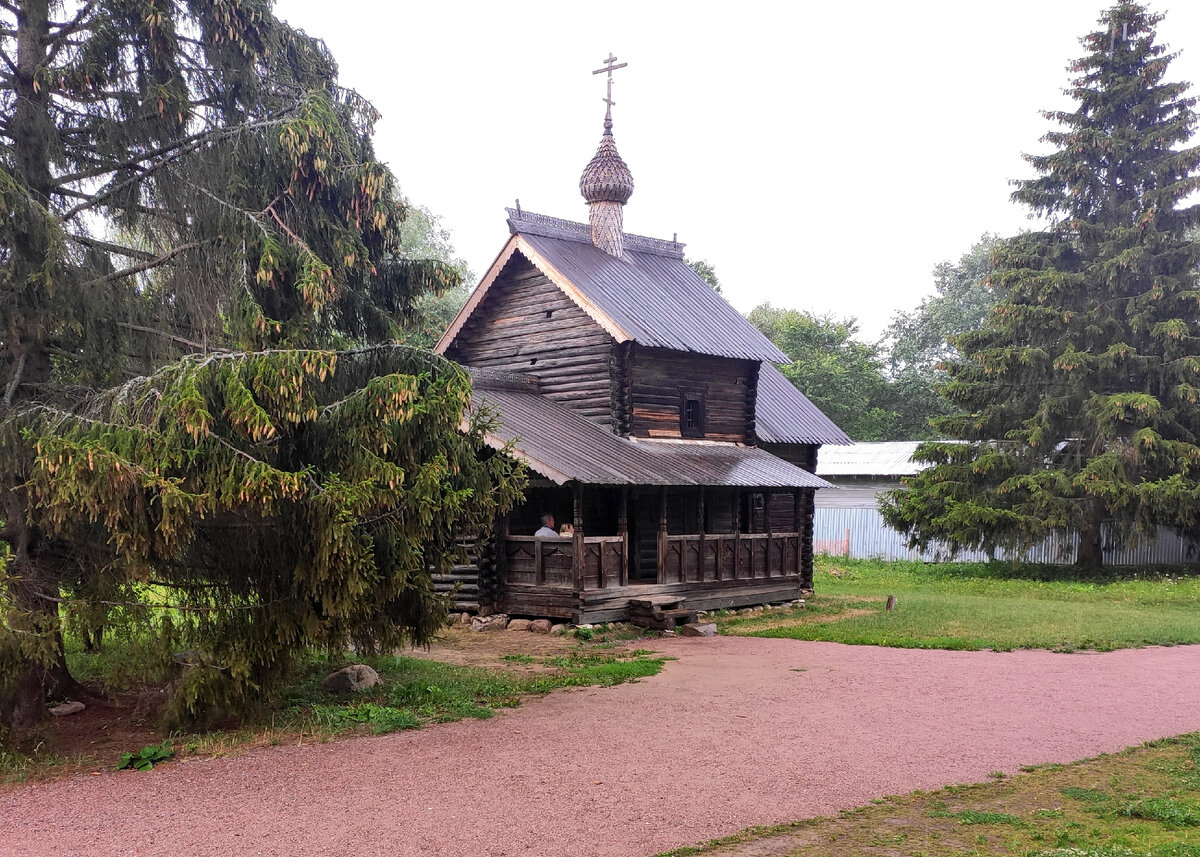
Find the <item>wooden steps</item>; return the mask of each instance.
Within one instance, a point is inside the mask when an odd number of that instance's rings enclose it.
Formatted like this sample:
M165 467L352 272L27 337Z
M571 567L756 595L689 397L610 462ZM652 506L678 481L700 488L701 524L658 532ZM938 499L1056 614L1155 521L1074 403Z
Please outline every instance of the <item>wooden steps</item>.
M696 611L683 607L684 598L676 596L657 596L629 600L629 618L631 623L639 627L665 631L674 631L678 624L687 624L696 621Z

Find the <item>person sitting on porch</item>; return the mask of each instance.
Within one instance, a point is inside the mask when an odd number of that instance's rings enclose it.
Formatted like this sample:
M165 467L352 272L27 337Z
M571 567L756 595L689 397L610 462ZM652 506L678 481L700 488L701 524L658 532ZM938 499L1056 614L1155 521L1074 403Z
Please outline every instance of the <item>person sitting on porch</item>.
M555 519L553 514L546 513L541 516L542 526L533 535L538 538L558 538L559 534L555 529Z

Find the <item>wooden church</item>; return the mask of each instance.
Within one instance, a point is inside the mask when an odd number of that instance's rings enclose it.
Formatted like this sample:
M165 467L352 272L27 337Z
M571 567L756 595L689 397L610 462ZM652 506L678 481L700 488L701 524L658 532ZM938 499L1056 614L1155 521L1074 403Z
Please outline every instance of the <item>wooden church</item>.
M523 460L532 472L526 502L500 522L489 560L480 564L479 604L510 615L555 617L579 623L627 619L633 602L711 609L792 600L812 588L813 491L830 486L813 474L821 444L847 444L851 440L773 367L790 360L684 263L683 244L623 233L621 213L633 190L632 174L617 150L612 133L610 56L609 106L598 151L583 171L579 188L590 209L588 225L508 208L509 239L471 297L437 344L437 351L469 368L474 382L472 408L487 408L498 422L488 442ZM548 513L567 528L556 538L534 536Z

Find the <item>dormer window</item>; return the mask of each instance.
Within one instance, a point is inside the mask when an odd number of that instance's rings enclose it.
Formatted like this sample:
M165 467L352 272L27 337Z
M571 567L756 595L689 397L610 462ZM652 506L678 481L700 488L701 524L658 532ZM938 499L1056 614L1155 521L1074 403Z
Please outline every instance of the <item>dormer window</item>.
M680 433L682 437L700 438L704 436L705 411L704 404L704 391L700 389L680 389Z

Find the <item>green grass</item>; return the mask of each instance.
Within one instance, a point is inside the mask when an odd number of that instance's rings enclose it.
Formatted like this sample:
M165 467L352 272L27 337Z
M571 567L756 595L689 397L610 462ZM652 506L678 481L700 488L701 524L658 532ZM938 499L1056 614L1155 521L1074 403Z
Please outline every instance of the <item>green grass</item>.
M470 718L487 719L498 710L516 706L524 696L547 693L559 688L595 685L609 686L653 675L660 670L664 659L619 650L600 652L578 649L567 655L541 661L550 671L538 673L514 673L476 667L451 665L425 659L397 656L364 659L383 679L381 686L350 698L329 694L320 685L330 668L319 658L306 665L303 676L284 691L282 705L269 711L273 729L314 734L324 739L340 733L369 731L378 734ZM517 662L528 663L523 656Z
M840 857L844 855L887 855L897 857L1200 857L1200 820L1197 816L1197 763L1200 759L1200 734L1191 734L1068 765L1031 766L1023 773L1000 780L885 798L832 817L807 819L768 828L753 828L726 838L670 851L659 857L689 857L693 855L775 855L781 857Z
M1062 651L1087 649L1106 650L1156 644L1200 643L1200 622L1195 621L1200 603L1200 577L1133 569L1110 570L1097 577L1077 577L1071 567L1017 566L1007 563L926 564L911 562L880 562L820 558L815 573L816 593L802 610L753 616L718 617L721 633L913 648L958 649L962 650L1040 648ZM888 594L897 596L896 609L889 613L883 608Z

